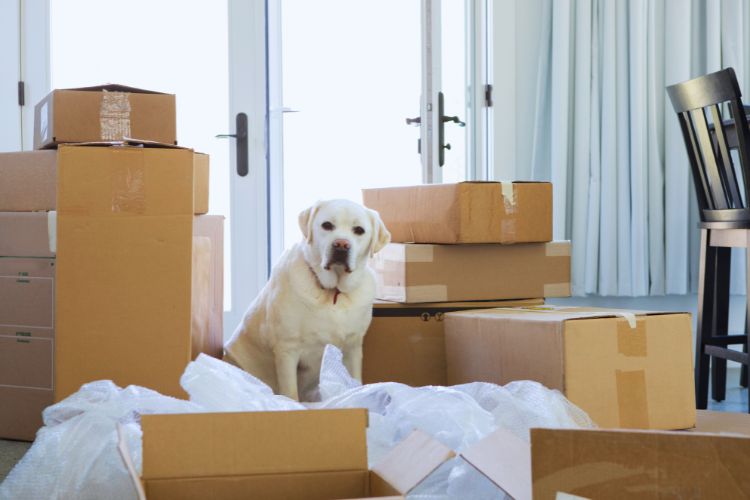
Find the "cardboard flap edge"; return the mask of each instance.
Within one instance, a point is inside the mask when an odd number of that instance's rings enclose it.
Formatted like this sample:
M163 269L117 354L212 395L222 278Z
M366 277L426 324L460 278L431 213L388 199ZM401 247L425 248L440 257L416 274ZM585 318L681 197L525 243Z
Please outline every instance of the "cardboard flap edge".
M372 472L391 485L402 495L406 495L422 482L436 469L446 461L456 456L455 452L423 431L415 430L388 453L379 463L372 467Z

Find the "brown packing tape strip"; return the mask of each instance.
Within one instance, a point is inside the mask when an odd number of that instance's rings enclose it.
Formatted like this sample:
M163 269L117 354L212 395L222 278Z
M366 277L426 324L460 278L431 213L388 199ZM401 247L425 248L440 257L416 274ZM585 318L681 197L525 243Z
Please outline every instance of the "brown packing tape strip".
M647 429L650 423L648 407L646 377L645 370L635 370L631 371L617 370L615 372L619 413L619 419L620 427L626 428Z
M569 281L564 283L556 283L544 284L543 291L543 295L545 298L560 297L569 297L571 294L571 286Z
M129 99L129 93L121 92L110 92L106 90L102 90L102 94L99 114L100 122L100 138L105 141L120 140L131 135L131 123L130 119L131 107Z
M545 256L550 257L571 257L571 245L569 241L553 241L545 244Z
M620 428L648 428L650 423L646 374L646 369L626 370L616 369L615 374L619 419ZM630 358L645 358L647 354L647 326L646 317L631 317L617 318L617 344L618 354Z

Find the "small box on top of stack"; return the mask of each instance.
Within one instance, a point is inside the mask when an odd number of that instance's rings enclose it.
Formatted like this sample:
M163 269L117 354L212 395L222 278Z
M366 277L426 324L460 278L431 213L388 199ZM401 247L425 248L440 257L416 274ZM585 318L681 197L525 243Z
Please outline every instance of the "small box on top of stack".
M209 156L176 146L175 96L116 85L53 91L35 107L35 151L0 153L0 295L12 298L0 305L0 406L11 410L0 415L0 437L31 440L41 423L41 409L75 392L83 383L107 378L122 386L136 383L176 397L184 396L178 381L188 361L203 352L220 357L222 345L223 289L223 216L208 215Z
M373 257L372 265L376 273L378 302L374 307L372 324L365 337L363 371L365 382L390 380L416 385L446 385L447 377L443 321L444 313L492 307L525 307L542 304L545 297L564 297L570 295L570 241L552 241L552 185L545 182L464 182L455 184L440 184L363 190L364 205L378 211L392 237L392 243ZM377 361L386 358L399 361L386 365ZM430 370L415 371L430 365Z

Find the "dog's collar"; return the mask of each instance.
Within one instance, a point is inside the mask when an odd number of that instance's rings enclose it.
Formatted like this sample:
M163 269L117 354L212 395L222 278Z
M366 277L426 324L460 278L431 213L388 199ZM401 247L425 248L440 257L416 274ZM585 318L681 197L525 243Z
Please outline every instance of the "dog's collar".
M334 306L337 302L337 298L341 292L337 287L333 289L327 288L323 286L318 276L315 272L313 268L308 263L308 267L316 281L319 287L324 290L334 290L333 301Z

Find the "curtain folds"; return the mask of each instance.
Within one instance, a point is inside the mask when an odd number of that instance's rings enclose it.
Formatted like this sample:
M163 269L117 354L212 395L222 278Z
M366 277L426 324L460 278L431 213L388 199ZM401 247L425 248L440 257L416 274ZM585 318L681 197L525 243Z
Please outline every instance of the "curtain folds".
M742 0L550 0L545 3L539 20L543 23L540 58L527 64L538 64L530 177L554 182L555 237L573 240L573 293L630 296L690 293L696 289L698 246L697 212L685 149L678 124L664 87L732 65L736 71L742 88L750 104L750 3ZM733 292L744 293L744 257L738 254L733 261Z

